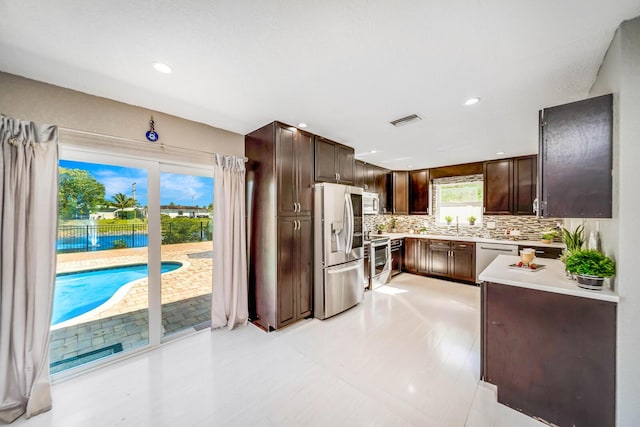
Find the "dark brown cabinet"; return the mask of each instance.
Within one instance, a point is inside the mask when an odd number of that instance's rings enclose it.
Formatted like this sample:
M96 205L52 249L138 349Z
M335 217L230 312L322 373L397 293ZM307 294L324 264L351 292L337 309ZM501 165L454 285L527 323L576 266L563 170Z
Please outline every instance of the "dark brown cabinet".
M475 244L470 242L431 240L429 244L429 258L430 262L428 274L450 278L462 281L473 282L475 279Z
M428 240L419 238L405 238L405 242L403 270L410 273L423 274L428 274Z
M296 129L278 125L275 129L276 161L277 181L278 215L283 216L311 215L313 199L313 174L309 166L313 163L313 135Z
M612 218L612 132L613 126L612 103L613 95L605 95L572 103L545 109L540 112L539 142L540 164L540 214L545 217L566 218Z
M484 214L489 215L494 215L511 214L513 205L513 189L512 185L513 177L512 163L511 159L503 159L499 160L489 161L484 163Z
M481 361L482 379L497 386L497 394L499 402L551 425L570 426L615 426L616 326L616 303L494 283L483 283L482 288L482 357Z
M505 215L509 214L520 215L534 215L533 204L536 197L537 155L530 155L521 157L488 161L484 163L484 215Z
M386 207L388 212L394 214L408 214L408 172L404 171L394 171L389 173L387 179L387 202Z
M246 180L246 193L248 209L247 226L250 230L249 253L249 314L252 321L265 330L273 330L312 315L312 262L313 234L311 217L313 194L313 168L314 164L312 135L285 124L274 122L245 136L245 154L248 158Z
M401 273L403 269L403 265L404 239L392 239L390 243L391 249L391 277Z
M336 182L346 184L354 184L354 149L319 136L315 136L315 180L321 182Z
M450 241L445 241L431 240L429 243L429 250L430 264L428 272L432 275L443 276L450 276Z
M354 160L354 185L361 188L367 192L366 177L366 173L367 167L366 163L359 160Z
M425 215L429 214L430 183L429 176L429 170L425 169L426 170L409 171L409 214Z
M278 303L276 328L285 326L299 319L311 316L312 300L312 247L311 243L313 234L311 217L302 217L300 218L281 218L278 222L278 269L277 276L278 280L277 299Z
M559 259L562 254L563 250L562 248L542 246L530 246L518 245L518 251L527 248L533 248L535 251L535 257L539 258L554 259Z
M390 171L386 169L378 167L374 167L375 183L375 192L377 192L379 196L380 214L389 213L390 206L388 204L387 187L387 183L388 175Z

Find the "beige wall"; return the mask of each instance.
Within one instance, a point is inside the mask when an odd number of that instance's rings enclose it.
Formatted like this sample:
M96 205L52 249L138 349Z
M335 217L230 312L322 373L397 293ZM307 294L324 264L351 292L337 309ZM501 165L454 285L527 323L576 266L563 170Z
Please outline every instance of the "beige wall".
M0 113L15 118L42 123L54 124L63 127L142 141L146 141L145 137L150 116L153 115L156 129L163 144L200 150L240 156L244 156L244 139L243 135L139 107L134 106L9 74L0 71Z
M617 345L617 426L637 426L640 404L640 334L638 330L640 323L640 286L638 282L637 251L640 234L638 215L640 211L640 200L638 189L640 181L640 82L640 17L621 24L609 48L590 94L596 96L605 93L614 93L614 160L613 217L602 229L603 249L613 255L617 262L616 288L621 300L618 306Z

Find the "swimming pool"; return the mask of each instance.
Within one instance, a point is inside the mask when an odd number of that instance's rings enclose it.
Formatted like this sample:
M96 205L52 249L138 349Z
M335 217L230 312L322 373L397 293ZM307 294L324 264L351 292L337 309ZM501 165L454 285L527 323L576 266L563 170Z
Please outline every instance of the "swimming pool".
M57 274L55 284L51 326L56 325L86 313L98 307L108 301L123 286L133 281L147 277L148 273L147 263L126 265L104 268ZM183 265L179 262L168 262L161 262L161 272L166 273L177 269Z

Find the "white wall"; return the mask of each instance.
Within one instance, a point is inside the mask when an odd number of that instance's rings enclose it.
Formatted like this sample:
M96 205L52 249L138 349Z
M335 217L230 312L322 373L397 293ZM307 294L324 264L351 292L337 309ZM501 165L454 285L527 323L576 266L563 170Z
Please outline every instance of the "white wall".
M0 113L15 118L80 130L141 141L146 141L145 134L148 129L150 116L153 115L156 129L163 144L240 156L244 156L244 139L242 135L173 116L115 101L32 80L6 73L0 71Z
M606 93L614 93L614 158L613 219L605 222L601 226L603 249L617 260L616 289L622 299L618 307L617 362L617 426L637 426L640 415L640 291L637 250L640 240L640 226L638 222L640 213L640 17L621 24L610 46L589 96L595 96Z

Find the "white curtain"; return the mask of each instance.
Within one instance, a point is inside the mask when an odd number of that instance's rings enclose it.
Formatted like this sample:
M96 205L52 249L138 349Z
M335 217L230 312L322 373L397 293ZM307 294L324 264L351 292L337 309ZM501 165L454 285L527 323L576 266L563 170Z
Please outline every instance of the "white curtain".
M244 158L216 154L214 169L214 191L213 270L212 317L212 329L226 327L230 330L239 325L246 325L248 318L248 302L245 209L245 169Z
M56 254L58 138L57 127L18 120L0 115L0 140L2 155L0 162L0 414L0 420L10 422L24 414L27 418L51 409L51 397L49 377L49 333L56 260Z

